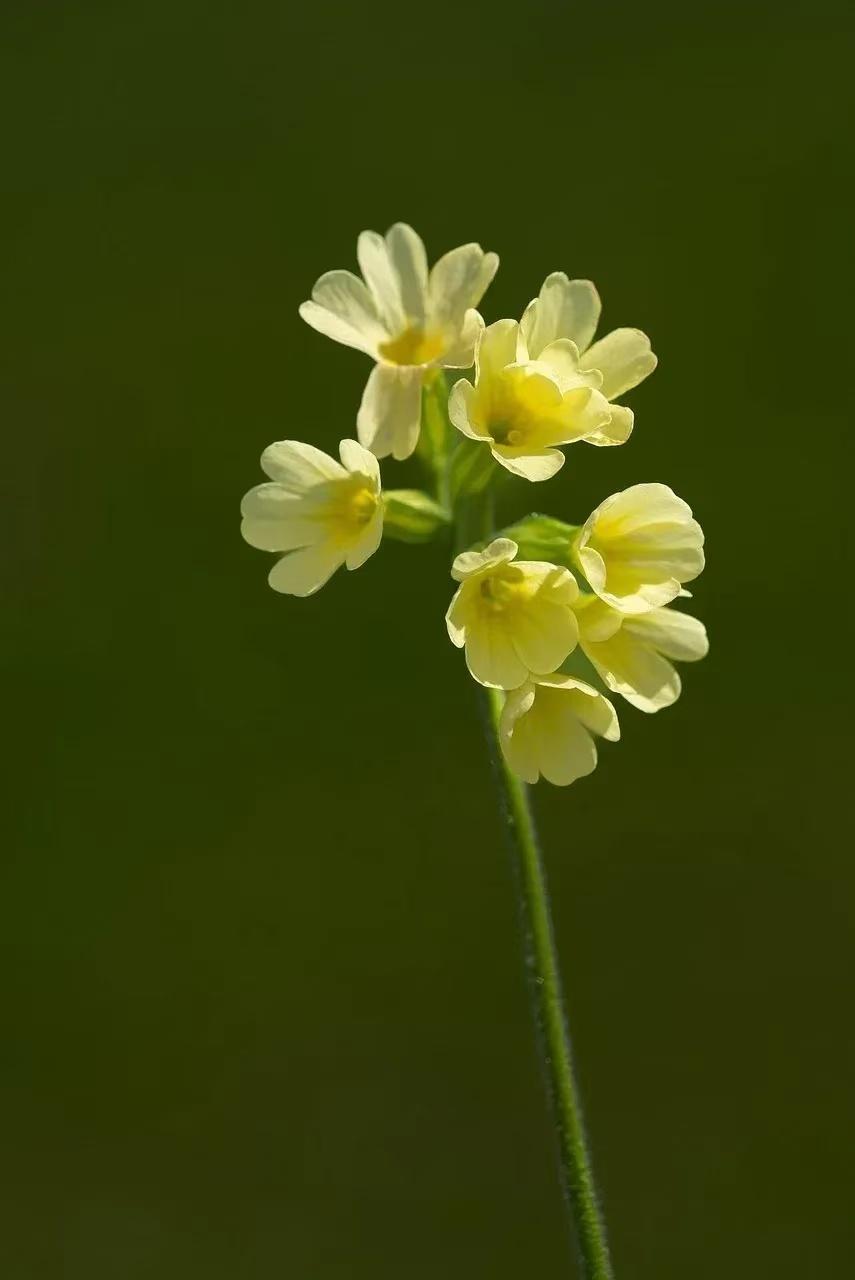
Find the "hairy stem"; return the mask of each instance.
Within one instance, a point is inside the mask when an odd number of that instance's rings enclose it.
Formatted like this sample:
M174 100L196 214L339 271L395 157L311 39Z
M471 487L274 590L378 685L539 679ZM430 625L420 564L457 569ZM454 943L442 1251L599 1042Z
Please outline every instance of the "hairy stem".
M506 765L499 746L499 720L503 700L500 691L483 689L484 717L495 773L499 785L513 859L524 948L525 965L543 1075L549 1096L556 1132L561 1180L584 1280L612 1280L613 1274L603 1220L599 1209L578 1088L575 1078L545 871L526 785Z
M614 1280L604 1223L599 1208L578 1088L576 1083L545 871L527 787L507 766L500 746L500 720L504 696L499 690L481 688L484 724L495 775L499 788L513 862L529 992L542 1071L550 1101L557 1142L561 1184L580 1263L582 1280ZM457 546L460 551L474 541L490 537L493 523L493 498L489 490L459 504L456 514Z

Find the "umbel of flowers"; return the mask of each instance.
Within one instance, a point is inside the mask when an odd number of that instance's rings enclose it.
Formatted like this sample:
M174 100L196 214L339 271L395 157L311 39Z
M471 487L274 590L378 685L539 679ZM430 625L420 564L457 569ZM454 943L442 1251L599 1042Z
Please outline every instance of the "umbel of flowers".
M548 480L565 464L564 448L581 441L603 448L628 441L635 417L622 398L657 367L649 339L638 329L619 328L595 340L602 305L593 283L553 272L518 321L503 318L486 327L478 306L498 267L498 257L471 243L451 250L429 268L424 244L410 226L396 223L385 236L363 231L356 247L361 276L338 269L321 275L299 313L318 332L365 353L373 363L356 418L356 436L341 440L338 462L310 444L286 440L268 446L260 462L269 479L246 493L242 506L242 535L253 547L278 554L268 577L273 590L296 596L311 596L343 565L356 570L378 549L384 536L415 543L449 535L457 513L504 471L524 485ZM450 566L457 588L446 614L447 635L463 652L473 680L503 693L499 740L508 766L524 781L567 785L597 766L596 737L615 742L621 735L610 692L649 714L675 703L682 689L674 662L695 662L708 652L705 627L675 605L704 567L703 534L688 505L663 483L642 483L606 497L581 525L534 513L458 552ZM382 489L378 458L405 459L416 451L424 462L431 491ZM475 370L448 387L445 370Z

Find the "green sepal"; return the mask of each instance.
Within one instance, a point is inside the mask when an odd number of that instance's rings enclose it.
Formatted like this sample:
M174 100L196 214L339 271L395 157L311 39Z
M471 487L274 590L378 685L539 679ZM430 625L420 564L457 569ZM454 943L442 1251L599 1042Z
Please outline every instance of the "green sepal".
M452 500L481 493L487 486L496 471L496 465L489 447L485 444L473 441L466 437L461 436L452 455L449 470L449 486Z
M574 544L579 528L547 515L535 512L528 515L513 525L501 530L500 536L512 539L519 546L518 559L546 561L554 564L576 569L573 553Z
M453 431L447 415L448 390L445 375L439 370L423 387L422 392L420 432L416 451L417 455L437 477L445 471L451 446Z
M444 508L427 494L418 490L402 490L389 490L383 492L384 514L384 536L408 543L421 543L429 541L450 525L450 515Z

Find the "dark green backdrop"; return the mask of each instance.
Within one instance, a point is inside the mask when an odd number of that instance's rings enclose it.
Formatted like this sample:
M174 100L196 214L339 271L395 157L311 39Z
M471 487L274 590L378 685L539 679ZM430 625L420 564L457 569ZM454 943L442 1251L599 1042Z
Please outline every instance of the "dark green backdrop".
M569 791L537 791L584 1092L619 1280L799 1280L851 1272L852 860L845 841L851 732L841 709L851 490L845 396L853 298L845 283L852 48L844 6L486 4L414 6L151 0L149 4L6 1L2 15L3 243L0 408L4 428L7 819L0 899L3 1142L0 1247L8 1280L403 1280L571 1276L520 970L511 888L468 678L441 620L451 589L445 550L392 546L306 603L275 596L264 583L268 559L239 541L237 507L268 441L296 435L329 447L351 432L368 362L309 331L295 311L321 270L353 264L357 231L409 219L435 254L471 238L503 256L484 313L517 316L551 269L596 279L609 325L636 324L652 334L661 369L636 395L637 432L624 450L577 449L537 503L572 519L628 483L662 479L690 501L708 533L708 569L695 594L714 646L675 708L651 719L625 708L623 744L603 749L598 773Z

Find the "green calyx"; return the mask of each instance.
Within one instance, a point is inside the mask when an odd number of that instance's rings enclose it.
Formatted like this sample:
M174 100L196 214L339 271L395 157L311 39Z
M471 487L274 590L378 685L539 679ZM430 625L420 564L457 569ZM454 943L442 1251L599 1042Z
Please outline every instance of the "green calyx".
M512 539L519 547L518 558L524 560L547 561L554 564L576 569L573 553L575 541L580 527L568 524L553 517L539 513L531 513L519 521L503 529L496 535Z
M452 453L449 470L449 486L452 499L463 497L470 497L483 492L489 484L497 469L489 447L485 445L460 436Z
M395 540L411 543L420 543L429 541L450 526L450 515L447 510L427 494L419 490L402 490L389 490L383 493L384 515L384 535Z

